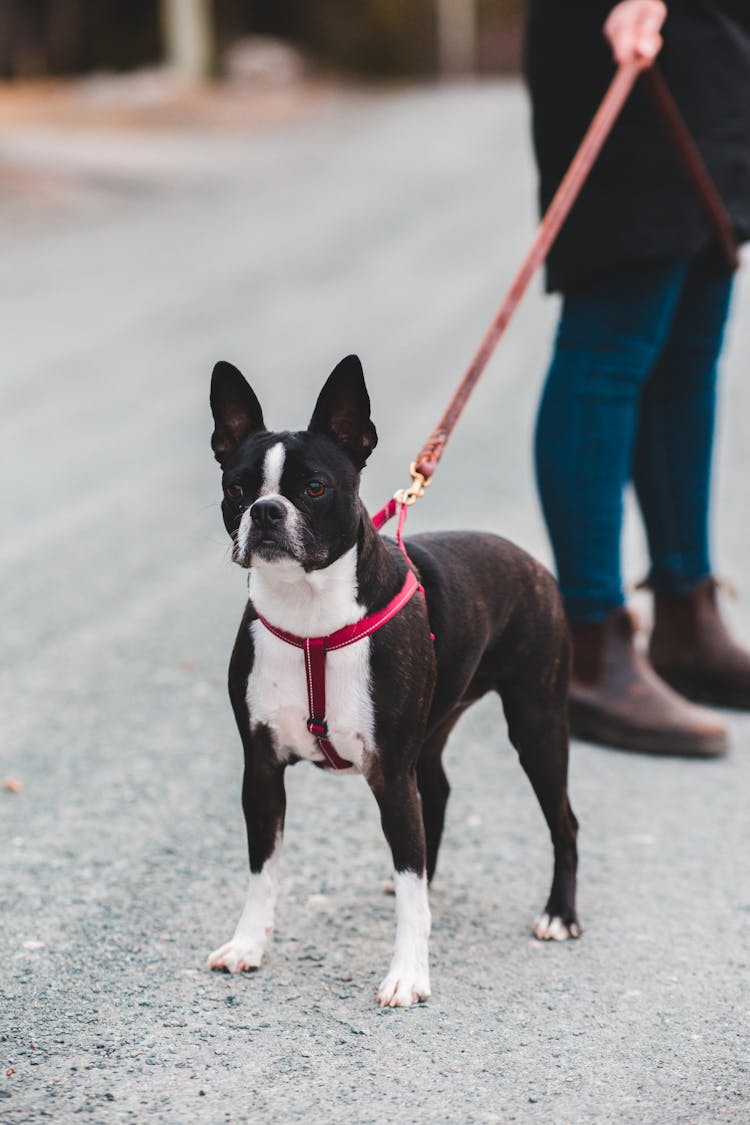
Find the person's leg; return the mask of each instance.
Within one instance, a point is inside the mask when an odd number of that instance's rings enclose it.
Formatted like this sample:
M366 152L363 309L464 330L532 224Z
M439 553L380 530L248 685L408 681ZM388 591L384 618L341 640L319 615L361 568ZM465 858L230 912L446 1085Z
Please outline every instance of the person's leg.
M643 390L632 476L646 528L651 558L649 585L658 593L681 594L694 588L711 573L709 549L709 516L710 480L715 414L717 367L730 300L732 277L723 263L703 257L690 264L676 309L668 340Z
M650 646L651 659L660 676L688 698L743 709L750 709L750 651L735 641L719 613L716 582L712 576L709 542L710 482L718 363L731 294L732 276L721 261L704 258L693 263L686 277L668 341L644 390L633 475L647 530L651 557L649 583L655 594L654 623Z
M620 555L624 487L631 477L642 390L668 339L688 269L686 261L641 266L566 297L552 361L538 415L535 447L538 485L573 641L573 664L568 708L572 734L590 741L650 752L713 755L725 750L726 730L714 716L687 703L660 680L633 642L633 625L623 606Z
M668 338L687 266L683 261L648 265L604 279L564 299L555 347L538 414L535 441L537 482L544 515L555 555L558 578L569 619L582 622L600 621L624 602L620 569L620 547L624 487L630 478L637 428L639 403L643 387Z

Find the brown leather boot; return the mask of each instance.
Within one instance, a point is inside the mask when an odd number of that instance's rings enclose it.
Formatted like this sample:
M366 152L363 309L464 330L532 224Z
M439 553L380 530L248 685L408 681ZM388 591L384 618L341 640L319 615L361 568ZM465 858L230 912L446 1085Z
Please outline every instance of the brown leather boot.
M727 728L718 716L685 700L660 679L644 656L634 646L634 620L626 609L618 609L602 622L594 624L569 623L573 646L573 666L569 696L570 732L577 738L619 748L656 754L710 757L723 754L727 747Z
M650 644L650 657L658 673L679 692L689 698L729 708L750 709L750 651L735 641L721 617L717 603L717 582L709 576L687 595L670 596L655 594L654 626Z

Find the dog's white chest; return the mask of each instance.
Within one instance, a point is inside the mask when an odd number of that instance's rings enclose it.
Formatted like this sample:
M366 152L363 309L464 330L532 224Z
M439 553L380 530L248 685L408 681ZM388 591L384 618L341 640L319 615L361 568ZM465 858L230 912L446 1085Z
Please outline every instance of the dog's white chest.
M280 753L286 758L291 754L316 762L325 761L316 739L306 730L309 711L304 653L271 634L258 620L251 625L255 651L253 669L248 679L247 700L251 724L266 723L275 736ZM330 740L339 755L361 771L364 754L373 746L373 711L370 690L369 637L346 648L327 654L325 675L326 715Z
M298 636L324 636L359 619L362 612L356 598L356 550L352 550L325 570L306 575L291 566L258 569L251 574L251 597L259 611L276 626ZM247 702L251 725L262 722L272 730L281 757L295 755L318 763L326 760L314 736L306 728L310 714L304 653L276 636L257 620L251 626L255 656L247 687ZM374 746L374 715L370 684L370 638L364 639L327 654L325 672L326 715L329 739L339 755L361 771L365 754Z

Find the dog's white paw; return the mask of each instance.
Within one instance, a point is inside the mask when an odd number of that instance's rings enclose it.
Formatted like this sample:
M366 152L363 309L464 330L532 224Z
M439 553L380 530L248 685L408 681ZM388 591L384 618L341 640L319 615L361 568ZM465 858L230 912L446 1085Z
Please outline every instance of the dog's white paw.
M207 960L207 967L214 970L221 970L232 973L256 970L260 967L262 961L263 947L256 942L241 941L235 938L226 943L210 954Z
M580 925L576 922L565 923L560 916L551 916L544 912L533 924L532 931L537 939L545 941L563 941L580 937L582 932Z
M377 991L377 1001L381 1007L407 1007L429 998L430 994L429 974L427 969L403 963L394 963Z

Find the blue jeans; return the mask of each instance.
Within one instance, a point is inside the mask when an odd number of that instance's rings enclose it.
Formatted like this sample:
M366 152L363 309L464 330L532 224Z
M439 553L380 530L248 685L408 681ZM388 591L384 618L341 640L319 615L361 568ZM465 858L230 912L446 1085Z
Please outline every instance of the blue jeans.
M695 259L652 263L624 270L565 297L553 356L538 413L535 444L537 482L566 610L572 621L598 622L624 603L620 558L624 489L632 478L646 529L651 562L650 584L662 593L686 593L710 573L708 515L718 361L729 304L733 276L714 256Z

